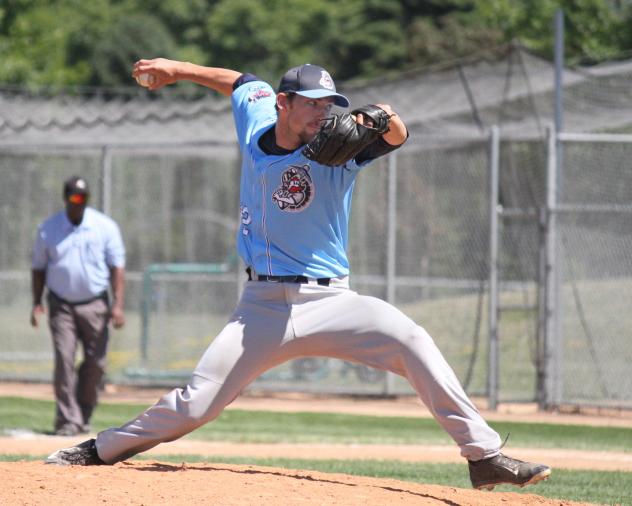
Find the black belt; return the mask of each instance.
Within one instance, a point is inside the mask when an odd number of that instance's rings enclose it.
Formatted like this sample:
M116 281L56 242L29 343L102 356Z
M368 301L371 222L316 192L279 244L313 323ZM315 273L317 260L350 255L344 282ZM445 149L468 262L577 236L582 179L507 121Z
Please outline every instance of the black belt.
M59 296L55 293L49 289L48 291L49 295L53 297L62 303L74 306L87 304L95 301L101 299L108 301L108 293L109 292L105 291L89 299L84 300L75 302L68 301Z
M256 275L256 281L278 282L293 283L304 284L308 284L310 279L305 276L299 275L287 275L283 276L265 275ZM329 286L331 278L317 278L316 280L318 285L325 286ZM248 273L248 277L249 281L253 280L252 272L250 268L247 268L246 271Z

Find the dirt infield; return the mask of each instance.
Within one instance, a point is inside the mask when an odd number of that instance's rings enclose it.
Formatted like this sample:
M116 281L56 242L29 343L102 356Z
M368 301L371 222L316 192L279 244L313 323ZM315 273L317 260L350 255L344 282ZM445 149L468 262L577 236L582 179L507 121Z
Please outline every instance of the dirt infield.
M188 454L203 455L208 463L175 465L153 461L135 461L89 468L48 466L40 462L0 462L0 500L0 504L32 506L69 503L78 506L99 504L193 506L203 504L276 506L281 505L448 505L452 506L541 505L571 506L585 503L547 499L537 495L538 486L531 487L530 494L487 492L450 487L309 471L211 463L214 456L266 457L286 457L316 459L389 459L405 461L463 462L455 446L395 445L244 444L196 441L193 435L165 444L147 452L149 456ZM311 396L285 394L276 396L249 395L238 398L228 409L335 412L391 416L430 416L417 399L391 399L315 398ZM632 455L628 453L607 453L546 449L512 448L511 456L528 460L545 462L553 467L553 480L556 468L564 468L632 471ZM533 405L507 406L495 413L483 412L487 419L599 425L632 427L632 419L627 413L580 415L567 413L538 413ZM5 454L42 456L79 442L85 438L64 438L17 432L10 437L0 438L0 452ZM126 387L108 387L101 402L133 402L150 405L167 390L130 389ZM29 385L0 383L0 394L53 400L51 385Z
M520 506L524 505L567 506L586 504L568 501L547 499L536 495L477 491L434 485L423 485L388 479L380 479L310 471L299 471L267 467L242 466L223 464L168 464L152 461L146 461L95 467L62 467L33 462L0 463L0 505L46 506L64 504L76 506L114 505L147 506L161 505L176 506L192 506L204 504L219 504L223 506L268 505L335 505L339 506L382 505Z

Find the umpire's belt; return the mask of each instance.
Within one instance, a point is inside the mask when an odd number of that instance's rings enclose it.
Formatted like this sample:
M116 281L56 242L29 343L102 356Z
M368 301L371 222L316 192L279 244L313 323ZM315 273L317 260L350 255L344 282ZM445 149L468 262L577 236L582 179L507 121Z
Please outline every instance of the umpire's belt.
M108 301L108 292L104 291L91 298L84 300L73 302L66 300L59 296L51 290L49 288L48 292L51 297L58 300L59 302L73 306L82 305L90 303L95 301L101 299Z
M346 277L342 278L311 278L301 275L286 275L282 276L270 275L261 275L254 272L249 266L246 270L249 281L253 280L280 283L314 284L324 286L328 286L332 285L337 286L348 286L347 279Z

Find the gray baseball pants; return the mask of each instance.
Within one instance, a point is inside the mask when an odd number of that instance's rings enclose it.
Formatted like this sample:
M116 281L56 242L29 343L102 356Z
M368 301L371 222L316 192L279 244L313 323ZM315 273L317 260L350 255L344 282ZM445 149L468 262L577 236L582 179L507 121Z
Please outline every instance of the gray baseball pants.
M49 313L49 322L55 353L54 378L54 389L56 401L55 431L66 426L71 426L80 431L85 431L98 400L98 390L105 372L108 337L109 305L106 296L81 304L70 304L49 291L48 297ZM77 371L75 364L76 352L79 343L82 343L84 359Z
M98 434L96 444L99 457L107 463L115 463L147 450L163 442L175 440L217 417L245 387L265 371L291 359L308 356L326 356L355 362L390 371L407 379L436 419L460 447L462 456L474 461L498 454L501 442L499 435L489 427L465 393L454 373L426 331L393 306L377 298L360 295L350 290L345 279L333 280L330 286L306 284L248 281L238 306L227 324L212 342L197 365L187 386L173 390L137 417L119 428L109 429Z

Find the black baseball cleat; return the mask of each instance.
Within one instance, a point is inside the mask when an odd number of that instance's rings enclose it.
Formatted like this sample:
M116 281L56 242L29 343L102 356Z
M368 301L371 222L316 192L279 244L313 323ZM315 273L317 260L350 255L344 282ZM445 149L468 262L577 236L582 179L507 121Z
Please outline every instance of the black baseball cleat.
M48 456L45 462L46 464L67 465L78 465L82 466L99 465L107 465L98 455L95 444L95 439L90 439L75 446L59 450Z
M496 485L503 484L510 484L522 487L547 479L551 473L551 469L545 465L526 462L506 456L501 453L493 457L477 461L468 461L469 467L470 477L473 487L477 489L492 490Z

